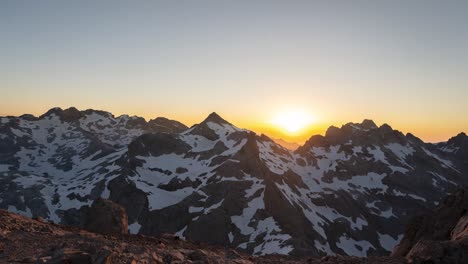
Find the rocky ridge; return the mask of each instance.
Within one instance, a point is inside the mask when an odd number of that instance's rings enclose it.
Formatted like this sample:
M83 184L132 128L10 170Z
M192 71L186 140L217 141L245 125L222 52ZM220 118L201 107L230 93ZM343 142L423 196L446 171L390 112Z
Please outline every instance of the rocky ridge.
M39 118L29 116L0 118L0 208L32 217L39 217L59 223L81 227L85 227L85 217L94 200L101 198L109 199L124 207L128 215L129 233L159 236L164 233L171 233L190 240L230 247L255 255L282 254L317 256L334 254L358 256L387 255L403 236L406 223L416 213L430 212L446 194L460 185L467 184L466 135L462 134L444 143L428 144L410 134L405 135L385 124L380 126L369 120L329 128L325 135L312 136L305 144L295 151L286 150L266 136L238 128L214 113L199 124L182 131L148 131L144 125L125 116L116 118L94 110L81 111L53 109Z

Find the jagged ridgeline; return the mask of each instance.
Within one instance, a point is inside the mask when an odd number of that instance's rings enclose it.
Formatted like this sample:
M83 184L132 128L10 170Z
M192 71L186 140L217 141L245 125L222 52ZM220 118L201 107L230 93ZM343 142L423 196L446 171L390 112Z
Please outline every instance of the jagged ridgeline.
M270 254L313 255L336 254L363 256L388 254L401 238L408 220L417 213L426 212L436 207L438 201L454 188L467 183L468 141L466 134L460 134L447 142L436 144L425 143L411 134L405 135L385 124L379 127L369 119L359 123L348 123L340 128L330 127L324 136L313 136L302 146L295 151L286 150L266 136L238 128L214 113L200 123L190 128L176 121L160 118L148 121L138 117L116 116L103 111L54 108L38 118L30 115L0 118L0 208L30 216L39 216L58 223L83 226L87 212L93 201L100 197L115 201L126 209L130 232L151 235L174 233L184 238L237 248L256 255Z

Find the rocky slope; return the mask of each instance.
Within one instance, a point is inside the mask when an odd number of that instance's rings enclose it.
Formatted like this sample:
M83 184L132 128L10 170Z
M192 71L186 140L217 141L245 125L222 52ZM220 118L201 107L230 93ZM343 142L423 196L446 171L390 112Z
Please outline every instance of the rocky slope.
M175 236L165 234L158 237L151 237L139 235L111 234L104 235L90 232L73 227L68 227L46 222L41 218L34 220L0 209L0 263L12 264L19 263L42 263L57 264L61 263L82 264L137 264L152 263L156 264L187 263L203 263L207 264L224 263L240 264L261 263L272 263L351 264L402 264L407 262L404 258L396 257L376 257L367 259L354 257L296 258L278 256L254 257L238 252L232 249L213 246L201 243L194 243L185 241Z
M66 227L48 223L41 220L34 220L2 210L0 210L0 263L77 263L81 264L130 263L190 263L200 261L197 263L253 263L249 256L231 250L186 242L175 237L167 235L158 238L118 234L108 235L102 235L70 227Z
M31 116L0 118L0 207L29 216L40 216L58 223L85 226L84 217L93 201L100 197L112 200L127 209L129 232L157 236L163 233L172 233L190 240L232 247L255 255L282 254L315 256L329 254L364 256L388 254L403 236L405 225L414 214L431 210L438 205L438 201L457 186L468 183L467 136L461 134L445 143L427 144L410 134L404 135L385 124L379 127L369 120L359 123L348 123L340 128L330 127L324 136L314 136L296 151L287 150L267 137L236 127L214 113L200 123L186 130L175 121L171 127L181 129L159 131L148 123L132 123L128 117L113 118L114 123L102 116L93 118L95 126L85 125L89 115L99 115L94 111L73 111L59 111L55 109L38 119Z
M416 263L436 263L459 264L468 263L468 189L461 189L448 197L441 203L435 211L428 214L418 216L413 219L406 229L405 234L402 240L393 250L392 256L404 256Z
M447 197L435 211L428 214L415 217L407 227L402 241L395 247L391 256L370 257L366 258L343 256L309 257L286 257L277 254L259 257L253 257L226 247L219 247L185 241L176 236L165 234L159 236L127 235L127 231L119 228L128 221L126 213L122 207L108 200L99 199L93 203L91 209L98 211L88 213L86 221L94 224L87 229L96 229L97 234L74 227L68 227L46 222L41 218L31 219L0 209L0 263L68 263L93 264L116 263L165 263L270 263L353 264L414 264L419 263L462 264L468 262L468 189L462 189ZM100 221L104 218L117 220Z

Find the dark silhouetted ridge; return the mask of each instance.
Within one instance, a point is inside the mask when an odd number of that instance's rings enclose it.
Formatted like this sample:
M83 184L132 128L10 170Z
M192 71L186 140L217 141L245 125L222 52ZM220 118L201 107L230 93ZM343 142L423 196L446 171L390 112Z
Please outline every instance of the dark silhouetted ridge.
M60 116L62 114L63 110L59 107L56 107L49 109L46 113L42 114L39 118L41 119L47 117L48 117L54 114Z
M374 122L373 120L368 119L364 119L362 123L361 122L361 127L365 129L373 129L377 128L377 126Z
M62 121L66 121L68 122L77 120L83 116L83 113L76 108L75 107L71 107L67 109L64 110L59 107L55 107L49 110L44 114L39 117L40 119L48 117L52 115L54 115L59 116Z
M229 122L224 119L215 112L213 112L201 123L214 122L212 123L223 124L230 124Z
M450 145L456 146L460 146L467 140L468 140L466 133L462 132L456 136L449 139L447 143Z

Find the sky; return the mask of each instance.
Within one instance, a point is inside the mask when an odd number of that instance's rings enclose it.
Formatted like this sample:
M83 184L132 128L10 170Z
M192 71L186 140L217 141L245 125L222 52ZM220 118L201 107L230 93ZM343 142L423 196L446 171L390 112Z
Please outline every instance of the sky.
M0 115L42 114L54 106L101 109L114 113L143 116L147 119L163 116L191 125L200 121L213 111L238 126L301 143L313 134L323 133L328 126L373 119L379 125L386 123L399 130L412 133L427 141L434 142L446 140L462 131L468 131L468 1L463 1L235 1L45 1L2 0L0 6ZM280 115L293 112L310 117L307 127L291 134L273 121Z

